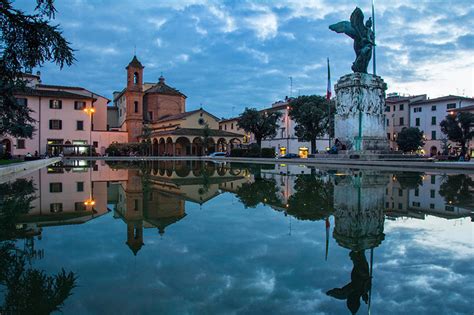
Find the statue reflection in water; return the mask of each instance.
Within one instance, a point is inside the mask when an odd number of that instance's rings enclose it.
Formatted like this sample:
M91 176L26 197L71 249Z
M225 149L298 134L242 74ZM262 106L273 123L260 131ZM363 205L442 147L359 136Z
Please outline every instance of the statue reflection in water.
M384 215L383 206L385 189L390 177L366 172L342 177L336 178L334 187L335 221L333 236L339 245L350 250L349 256L353 264L350 282L342 287L337 287L327 291L327 295L342 300L346 300L347 306L352 314L356 314L361 306L361 300L367 304L370 312L370 302L372 283L372 272L374 248L380 245L384 239ZM370 266L367 260L366 250L370 250Z

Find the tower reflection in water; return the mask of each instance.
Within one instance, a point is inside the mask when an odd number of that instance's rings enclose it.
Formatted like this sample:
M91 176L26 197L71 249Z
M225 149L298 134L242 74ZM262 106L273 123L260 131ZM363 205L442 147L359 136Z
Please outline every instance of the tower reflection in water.
M221 164L193 161L156 161L143 163L109 163L101 162L91 165L74 162L69 165L55 165L34 172L22 179L32 182L35 197L24 210L7 223L14 235L7 238L25 238L32 241L34 237L41 237L43 229L58 225L82 224L111 212L116 219L123 221L127 237L126 244L134 255L138 255L146 243L144 229L156 229L156 235L164 236L169 227L186 219L186 206L190 203L201 205L223 193L232 193L246 207L254 208L261 203L295 220L326 221L326 231L330 231L329 218L334 217L333 237L339 246L348 250L348 256L353 266L348 283L335 283L336 288L327 288L327 294L335 299L345 300L350 311L355 314L365 302L370 309L375 250L384 240L384 221L410 218L423 219L428 215L452 219L472 216L474 205L472 194L474 183L471 175L445 175L418 173L390 173L363 171L334 171L294 165L267 165Z
M337 287L327 291L328 295L337 299L346 300L348 309L354 314L359 310L362 299L370 307L370 297L372 282L372 273L374 249L381 244L384 239L384 193L390 177L388 175L366 172L364 173L357 173L351 176L336 177L334 189L335 207L334 218L335 224L333 236L339 245L350 250L349 256L352 261L353 265L349 283L341 287ZM370 250L370 269L366 257L366 250Z

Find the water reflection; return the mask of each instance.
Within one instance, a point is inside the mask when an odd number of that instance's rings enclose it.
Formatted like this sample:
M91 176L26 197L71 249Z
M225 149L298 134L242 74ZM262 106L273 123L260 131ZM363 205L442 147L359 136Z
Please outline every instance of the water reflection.
M193 205L200 207L222 194L230 193L246 208L257 210L272 208L271 213L311 223L318 221L326 228L326 257L330 238L347 251L346 261L352 264L352 269L345 279L331 281L324 290L331 299L345 300L350 313L358 313L363 303L370 307L372 292L373 260L385 239L384 223L386 219L393 220L410 218L425 219L428 215L451 219L471 217L474 209L472 194L474 183L471 175L445 175L418 173L326 170L294 165L262 165L220 164L192 161L155 161L139 163L110 163L98 162L92 165L83 164L57 165L34 172L17 182L9 184L14 191L21 187L27 190L11 201L2 203L2 213L13 213L9 220L2 220L2 240L35 235L39 237L49 227L61 225L82 224L111 212L125 237L125 249L130 257L143 255L143 245L177 233L175 228L192 219L186 214ZM334 223L332 228L330 222L332 218Z
M67 272L63 269L55 275L49 275L39 269L32 267L33 260L44 258L44 252L34 248L34 237L37 233L26 225L20 223L24 215L31 211L33 202L38 198L34 195L36 190L33 180L20 179L12 183L0 184L0 286L3 292L3 304L0 308L0 313L11 314L48 314L54 311L60 311L65 301L71 295L76 282L76 275L72 272ZM19 238L24 240L24 246L22 250L14 240Z

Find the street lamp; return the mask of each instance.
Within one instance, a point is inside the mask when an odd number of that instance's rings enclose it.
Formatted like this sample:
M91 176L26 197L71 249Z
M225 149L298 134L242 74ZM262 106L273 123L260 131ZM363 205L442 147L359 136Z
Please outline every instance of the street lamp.
M95 112L95 108L91 107L86 107L84 108L84 112L89 115L90 121L90 132L89 147L90 153L89 151L89 156L92 156L92 117Z

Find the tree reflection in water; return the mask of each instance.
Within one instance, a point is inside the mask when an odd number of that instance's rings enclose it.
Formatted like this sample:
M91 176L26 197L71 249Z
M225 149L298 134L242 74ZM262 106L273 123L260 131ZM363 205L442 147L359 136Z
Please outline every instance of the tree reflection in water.
M439 194L444 197L447 204L464 205L469 205L474 203L474 195L471 193L474 188L474 180L470 177L464 174L459 174L457 175L453 175L447 176L443 182L440 187Z
M28 230L22 228L18 229L17 224L21 215L26 214L31 208L31 202L37 197L33 196L35 189L32 181L23 179L10 183L0 184L0 284L3 288L3 304L0 308L0 313L11 314L49 314L54 311L60 311L65 301L71 294L73 289L76 285L76 275L72 272L67 273L64 269L56 275L51 276L40 270L31 267L28 262L30 253L18 249L14 240L21 237L28 237Z

